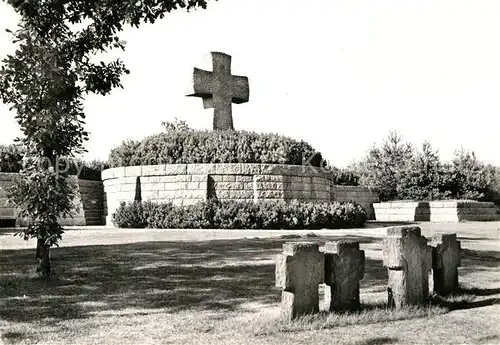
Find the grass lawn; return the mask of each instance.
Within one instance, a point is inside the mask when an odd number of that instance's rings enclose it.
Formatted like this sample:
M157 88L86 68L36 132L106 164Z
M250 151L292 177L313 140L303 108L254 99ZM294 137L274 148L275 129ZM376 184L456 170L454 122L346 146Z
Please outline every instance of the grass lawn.
M458 295L435 301L429 306L396 312L385 309L387 273L382 265L381 240L385 231L375 228L362 230L316 231L314 237L306 236L307 232L183 231L160 231L97 229L70 230L65 234L62 246L52 250L52 262L56 275L48 282L30 278L33 268L34 244L12 237L11 231L0 229L0 344L289 344L352 344L363 345L388 344L500 344L500 308L497 302L500 295L500 263L499 222L421 225L425 236L440 232L457 232L463 248L462 266L459 270L462 292ZM311 240L320 242L346 238L359 240L366 253L365 277L361 282L361 299L365 308L361 313L341 315L323 313L290 323L279 320L280 289L274 287L274 255L279 253L284 242L292 240Z

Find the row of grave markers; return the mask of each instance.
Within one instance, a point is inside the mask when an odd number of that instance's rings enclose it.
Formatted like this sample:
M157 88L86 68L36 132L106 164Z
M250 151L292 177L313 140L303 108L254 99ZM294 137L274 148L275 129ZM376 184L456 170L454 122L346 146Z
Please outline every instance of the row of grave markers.
M276 286L282 288L282 300L281 307L283 316L289 320L302 315L319 312L319 300L318 285L324 283L326 287L324 295L324 301L331 311L355 310L360 308L360 280L364 277L365 263L365 254L356 241L326 242L323 252L319 250L319 244L310 242L288 242L283 245L283 253L278 255L276 261ZM406 305L423 305L429 296L429 274L432 269L433 291L437 294L444 295L458 290L458 268L460 264L460 244L455 234L445 234L433 237L429 246L419 227L406 226L387 228L387 237L383 241L383 264L388 270L388 305L400 308Z

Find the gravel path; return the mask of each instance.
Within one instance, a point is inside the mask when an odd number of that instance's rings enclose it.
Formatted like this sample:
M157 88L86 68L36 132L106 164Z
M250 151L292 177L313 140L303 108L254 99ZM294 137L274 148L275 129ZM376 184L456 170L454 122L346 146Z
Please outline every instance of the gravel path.
M368 227L360 229L316 230L205 230L190 229L186 230L160 229L121 229L105 227L89 227L67 228L60 245L62 247L119 244L156 241L203 241L220 239L263 238L276 237L291 234L304 235L310 233L320 234L326 236L361 236L383 238L386 232L383 226L388 224L369 223ZM424 236L429 237L435 234L446 232L456 232L462 240L478 242L485 244L493 250L500 250L499 236L500 232L500 222L471 222L469 223L421 223L417 225L421 227ZM18 237L13 236L15 229L0 229L0 250L9 250L34 248L35 240L25 241Z

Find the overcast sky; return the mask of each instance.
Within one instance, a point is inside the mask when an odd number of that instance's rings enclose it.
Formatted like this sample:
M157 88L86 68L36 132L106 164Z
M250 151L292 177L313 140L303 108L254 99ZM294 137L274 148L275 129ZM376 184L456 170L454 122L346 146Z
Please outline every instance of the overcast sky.
M205 57L210 51L222 51L233 56L233 74L248 76L250 81L250 103L232 106L235 129L273 132L308 141L336 166L344 166L363 155L373 143L382 141L391 129L397 130L408 140L419 146L426 139L439 149L443 159L451 158L453 150L462 147L474 150L482 160L500 166L500 0L409 1L257 0L221 0L217 2L210 1L208 9L190 12L178 11L153 25L144 25L138 29L127 28L121 36L127 43L127 50L119 55L132 73L123 79L124 90L115 90L109 97L89 96L86 101L87 128L91 133L87 158L106 158L110 150L126 138L138 139L161 131L161 121L180 118L196 128L212 128L212 109L203 110L201 99L183 96L194 67L211 69ZM18 18L8 5L0 1L0 58L12 51L13 47L4 28L15 28ZM0 105L0 143L9 143L19 134L13 113L4 105Z

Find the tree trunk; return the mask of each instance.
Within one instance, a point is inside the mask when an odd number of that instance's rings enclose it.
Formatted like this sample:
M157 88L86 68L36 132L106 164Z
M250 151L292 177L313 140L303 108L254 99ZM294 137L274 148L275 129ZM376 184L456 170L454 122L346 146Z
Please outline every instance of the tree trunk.
M38 240L37 244L36 259L36 273L42 276L48 277L51 275L50 254L50 248L47 244L46 246L43 241L39 240Z
M36 260L41 259L41 248L43 245L44 241L40 239L38 239L37 242L36 253L35 258Z

